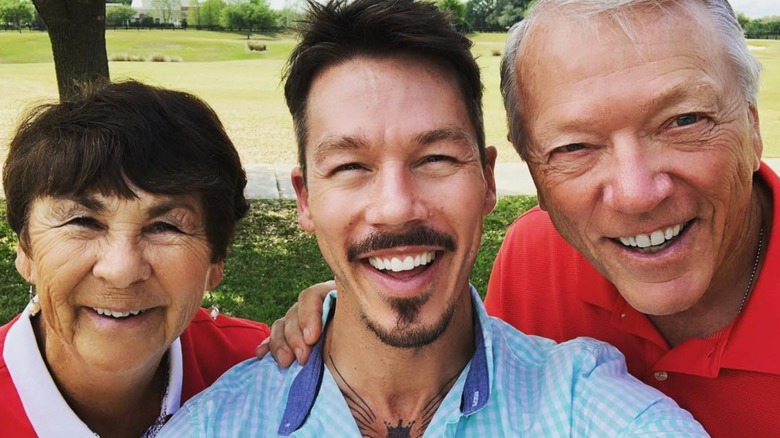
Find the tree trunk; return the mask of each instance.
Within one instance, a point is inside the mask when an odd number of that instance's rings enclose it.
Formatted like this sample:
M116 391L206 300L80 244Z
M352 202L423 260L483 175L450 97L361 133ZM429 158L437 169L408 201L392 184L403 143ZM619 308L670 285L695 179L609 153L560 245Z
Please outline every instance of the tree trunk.
M34 5L48 29L48 34L51 42L60 99L64 102L80 94L82 83L93 82L106 82L110 81L105 39L105 0L33 0Z

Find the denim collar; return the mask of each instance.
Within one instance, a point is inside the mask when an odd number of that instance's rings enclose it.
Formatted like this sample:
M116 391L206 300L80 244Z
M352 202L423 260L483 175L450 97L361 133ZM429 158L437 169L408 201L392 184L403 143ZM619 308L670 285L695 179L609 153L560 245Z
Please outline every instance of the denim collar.
M288 436L303 426L313 406L320 388L325 368L322 353L324 336L323 335L313 348L308 361L301 369L295 378L289 390L286 406L278 432L282 436ZM460 411L464 415L470 415L478 411L487 404L490 394L489 375L487 355L481 318L481 313L474 308L475 352L470 362L470 366L461 397ZM324 302L323 311L323 328L330 318L331 308L335 308L336 296L336 291L331 291ZM476 306L481 306L481 299L475 289L471 286L472 303Z

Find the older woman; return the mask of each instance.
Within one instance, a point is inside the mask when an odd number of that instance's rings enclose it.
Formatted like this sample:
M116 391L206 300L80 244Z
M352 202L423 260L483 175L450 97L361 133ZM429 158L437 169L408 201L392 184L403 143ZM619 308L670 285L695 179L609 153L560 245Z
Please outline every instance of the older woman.
M222 372L239 361L254 356L255 345L269 334L266 325L209 314L199 307L204 291L214 289L223 278L223 262L238 220L246 214L249 206L243 194L246 178L237 153L214 112L200 99L185 93L155 88L132 81L104 86L76 102L40 106L27 117L12 140L3 175L9 223L19 238L16 267L31 286L31 301L26 310L0 329L0 395L0 425L14 436L125 437L152 436L183 402L213 382Z

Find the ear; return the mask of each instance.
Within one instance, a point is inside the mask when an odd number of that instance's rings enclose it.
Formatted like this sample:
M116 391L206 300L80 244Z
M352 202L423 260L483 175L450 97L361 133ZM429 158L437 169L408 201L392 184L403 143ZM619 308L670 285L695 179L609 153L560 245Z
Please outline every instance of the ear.
M750 105L749 110L749 121L751 125L751 131L753 151L755 160L754 167L754 171L758 171L760 165L763 149L763 141L760 132L758 111L755 105Z
M299 225L306 231L310 233L314 232L315 228L309 207L308 195L308 191L301 168L296 166L291 173L292 184L296 192L296 196Z
M490 146L485 148L486 158L483 173L487 187L487 190L483 205L483 215L487 215L495 208L497 200L497 194L494 169L497 157L497 151L495 147Z
M27 281L32 284L35 284L37 274L34 262L32 260L27 254L21 245L17 243L16 250L17 253L15 263L16 268L20 275Z
M224 263L225 262L221 261L216 263L212 263L209 268L208 275L206 283L206 290L210 291L216 288L220 283L224 276Z

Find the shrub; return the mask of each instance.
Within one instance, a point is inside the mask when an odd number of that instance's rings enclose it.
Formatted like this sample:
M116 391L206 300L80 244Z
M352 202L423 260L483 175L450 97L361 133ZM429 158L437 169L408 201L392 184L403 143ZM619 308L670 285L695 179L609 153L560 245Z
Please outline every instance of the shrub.
M137 55L131 55L126 53L124 54L114 54L109 57L109 61L126 62L143 62L144 60L143 58Z
M141 56L137 55L123 54L114 54L109 57L109 61L124 62L142 62L146 61L155 62L183 62L183 58L179 57L171 57L166 55L158 54L154 54L149 56L145 58Z
M247 41L247 47L248 47L250 51L266 51L267 47L265 43L262 43L257 41L253 41L249 40L251 41Z
M492 56L501 56L501 51L498 49L493 49L491 52Z
M179 57L174 57L162 54L152 54L147 57L146 61L155 62L183 62L183 58Z
M170 62L170 58L166 55L162 54L152 54L147 57L147 61L154 62Z

